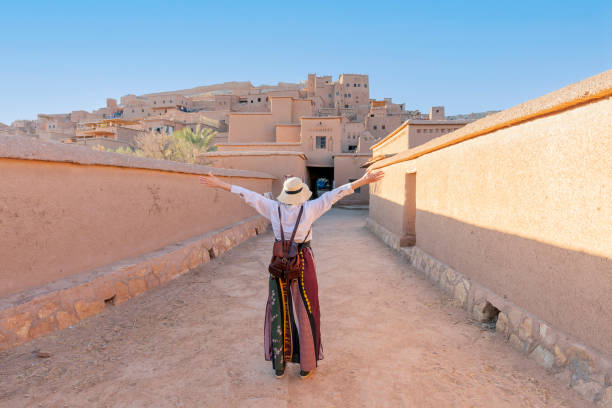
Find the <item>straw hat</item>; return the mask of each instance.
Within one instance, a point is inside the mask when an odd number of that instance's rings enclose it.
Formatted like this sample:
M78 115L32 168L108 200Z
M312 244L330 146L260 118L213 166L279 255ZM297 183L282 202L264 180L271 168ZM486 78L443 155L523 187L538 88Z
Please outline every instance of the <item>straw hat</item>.
M312 193L307 185L303 183L301 179L297 177L292 177L287 179L284 183L282 192L277 198L278 201L287 204L293 205L297 205L301 204L305 202L311 197Z

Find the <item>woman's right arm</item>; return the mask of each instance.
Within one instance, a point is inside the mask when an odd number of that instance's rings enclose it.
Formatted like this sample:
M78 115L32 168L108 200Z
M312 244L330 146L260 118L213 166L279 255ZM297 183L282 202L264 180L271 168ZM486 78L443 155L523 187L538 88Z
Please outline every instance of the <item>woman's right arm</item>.
M231 185L220 180L210 173L208 175L200 176L199 179L201 184L205 186L220 189L237 194L250 206L256 210L260 214L268 219L270 219L272 207L275 205L275 201L268 199L257 193L236 185Z

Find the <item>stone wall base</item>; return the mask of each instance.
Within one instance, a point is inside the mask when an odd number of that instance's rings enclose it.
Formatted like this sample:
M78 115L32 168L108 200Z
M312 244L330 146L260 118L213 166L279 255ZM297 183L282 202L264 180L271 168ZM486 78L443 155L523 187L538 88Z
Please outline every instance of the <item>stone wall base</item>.
M119 304L146 291L161 285L214 258L246 240L266 230L270 222L261 216L255 216L221 229L168 246L162 249L136 258L123 261L51 283L42 287L10 296L0 300L0 352L49 333L69 327L81 320L97 314L107 307Z
M400 247L397 236L369 218L366 227L392 248L396 249L407 262L453 299L457 305L463 308L479 322L487 323L514 348L531 358L580 394L589 401L596 402L599 407L612 408L612 360L554 328L543 320L494 293L431 256L417 246Z

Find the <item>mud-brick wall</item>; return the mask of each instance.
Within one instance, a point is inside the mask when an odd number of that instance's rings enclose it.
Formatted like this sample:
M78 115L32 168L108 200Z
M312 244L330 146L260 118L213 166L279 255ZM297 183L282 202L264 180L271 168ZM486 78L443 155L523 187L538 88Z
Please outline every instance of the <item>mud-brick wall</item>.
M407 205L413 204L417 211L412 220L416 233L416 245L427 253L455 270L605 355L612 355L612 321L609 317L612 301L612 97L603 97L527 120L414 158L384 167L388 178L371 189L370 218L392 234L401 235L406 228ZM414 173L414 194L405 193L410 173ZM548 98L564 99L563 90ZM533 103L517 109L533 110ZM596 80L611 77L609 72ZM499 117L501 121L506 113L502 112ZM589 94L581 90L580 96Z
M57 144L19 138L1 137L0 142L0 261L0 297L11 295L125 259L132 258L240 221L256 214L239 197L227 192L204 188L199 185L197 176L211 171L227 182L262 192L271 191L272 177L263 173L219 169L139 158L95 151L82 147Z

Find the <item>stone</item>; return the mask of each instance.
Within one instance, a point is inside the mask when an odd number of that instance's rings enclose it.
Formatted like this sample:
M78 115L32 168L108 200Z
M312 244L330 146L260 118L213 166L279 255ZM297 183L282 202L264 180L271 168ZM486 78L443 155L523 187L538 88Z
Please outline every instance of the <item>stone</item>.
M593 357L585 350L581 348L573 346L565 350L565 353L568 359L569 368L572 373L572 380L581 380L588 381L592 380L593 374L597 372Z
M126 284L120 281L116 281L115 284L116 292L114 304L119 304L129 300L130 297L128 287Z
M32 339L42 336L52 331L53 331L53 325L50 323L46 321L41 321L36 325L32 327L31 328L29 332L29 337Z
M612 386L609 386L602 391L601 397L597 404L598 408L612 408Z
M149 273L145 278L147 290L149 290L159 286L160 285L160 281L158 277L153 273Z
M446 267L445 270L445 279L450 283L454 283L457 279L458 278L456 273L455 272L455 271L448 267Z
M98 300L90 302L83 301L79 301L75 302L74 307L75 310L79 319L84 319L90 317L99 313L104 309L105 305L104 300Z
M59 305L58 307L55 303L48 303L46 304L40 308L37 314L38 318L42 320L46 319L59 309Z
M156 259L152 262L151 269L151 273L161 280L161 275L166 267L166 261L164 260L160 257L161 258Z
M523 321L520 325L518 330L519 336L522 340L532 340L533 332L533 322L531 318L527 317Z
M522 319L523 315L522 311L515 307L513 307L508 314L510 325L511 323L513 330L517 330Z
M511 346L517 350L522 352L524 347L524 343L514 334L511 334L509 338L509 342Z
M555 356L549 351L544 348L539 344L533 351L530 355L538 364L548 369L552 368L555 361Z
M498 313L498 318L496 324L496 332L497 332L501 333L505 338L508 334L509 330L508 318L506 314L502 312Z
M540 323L539 332L542 345L543 344L550 349L554 346L557 340L557 335L554 330L544 323Z
M189 256L189 269L193 269L202 264L202 254L200 248L196 247L194 248L193 248Z
M59 329L63 329L72 325L78 322L79 320L76 316L71 313L64 311L58 311L56 314L56 318L58 322L58 327Z
M597 395L601 391L602 385L592 381L577 381L570 385L572 389L573 389L583 396L586 400L590 401L594 401Z
M5 319L3 323L4 329L13 333L22 338L27 338L32 322L32 318L28 312L27 312L14 315Z
M460 282L455 285L454 292L454 296L455 298L462 307L465 307L468 293L462 281L458 281Z
M92 288L93 286L94 296L95 298L104 300L114 298L112 297L116 295L114 282L109 279L98 279L93 282Z
M143 279L130 279L128 282L128 287L130 296L133 297L137 296L145 292L147 289L146 281Z
M553 350L555 358L555 364L557 367L561 367L565 366L567 362L567 358L563 352L559 347L559 346L555 344L553 348Z
M51 357L51 353L39 350L39 351L36 352L36 356L40 358L47 358Z
M438 263L431 269L430 273L430 277L433 282L437 284L440 282L441 273L440 264Z

